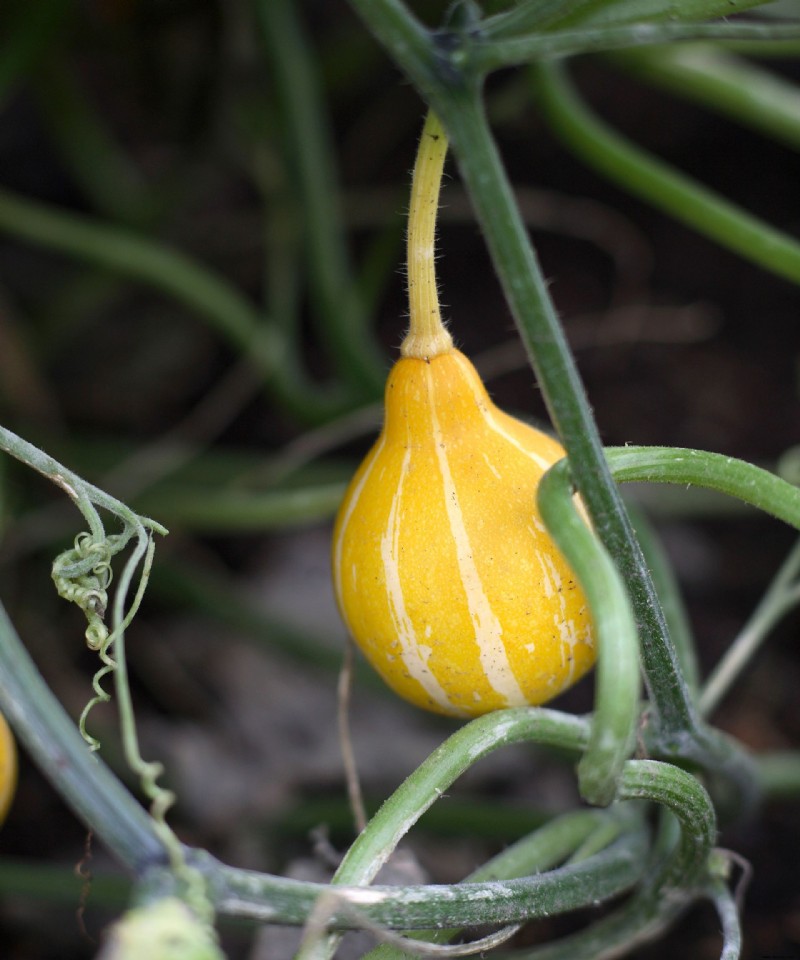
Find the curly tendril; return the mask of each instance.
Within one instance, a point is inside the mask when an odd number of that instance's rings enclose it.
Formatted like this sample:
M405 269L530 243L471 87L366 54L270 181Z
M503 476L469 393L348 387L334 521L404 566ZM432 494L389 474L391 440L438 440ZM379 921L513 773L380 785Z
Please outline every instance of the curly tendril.
M108 591L113 575L110 559L115 551L111 536L99 541L91 533L83 532L76 536L73 547L63 552L54 560L51 574L59 596L83 610L87 620L86 641L90 649L98 651L109 635L104 620L108 604Z
M99 749L101 743L86 730L86 720L91 710L99 703L109 701L111 696L102 685L102 680L116 669L117 664L110 652L113 637L104 621L108 605L108 592L113 576L111 559L125 544L129 538L123 535L100 536L83 531L76 536L72 547L62 553L54 560L51 574L59 596L83 610L87 620L85 635L88 648L98 653L103 665L93 676L92 685L95 695L85 706L79 721L80 732L93 752Z

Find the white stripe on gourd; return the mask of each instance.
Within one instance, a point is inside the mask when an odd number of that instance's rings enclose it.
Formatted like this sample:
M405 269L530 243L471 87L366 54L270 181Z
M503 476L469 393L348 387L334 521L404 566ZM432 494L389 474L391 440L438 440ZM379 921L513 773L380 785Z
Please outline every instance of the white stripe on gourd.
M356 484L354 477L351 494L345 497L339 510L340 515L341 535L334 539L333 569L335 593L338 601L341 605L342 599L342 554L343 536L354 510L358 504L362 489L369 478L372 468L382 452L384 441L383 434L361 466L361 477ZM353 568L353 586L355 586L356 568Z
M501 427L486 406L481 402L480 397L476 393L476 403L480 411L490 428L514 446L522 453L532 459L544 473L553 463L532 450L527 449ZM465 381L470 385L470 372L475 375L474 369L464 356L456 352L455 357L459 364L463 362L467 364Z
M436 391L430 364L426 372L429 390L432 437L442 477L444 500L450 526L450 532L456 547L456 554L461 583L465 592L467 606L474 629L480 663L489 684L505 701L506 707L525 704L525 697L513 674L502 639L503 630L484 591L480 576L474 562L472 548L465 526L460 504L448 461L447 446L443 439L436 411Z
M400 577L400 535L403 515L399 508L402 500L403 488L411 458L411 447L409 442L402 463L400 477L395 494L391 501L387 527L381 539L380 548L391 619L391 627L400 643L402 662L410 677L418 682L436 705L446 711L453 708L447 695L431 672L428 664L431 648L420 643L413 623L406 609Z

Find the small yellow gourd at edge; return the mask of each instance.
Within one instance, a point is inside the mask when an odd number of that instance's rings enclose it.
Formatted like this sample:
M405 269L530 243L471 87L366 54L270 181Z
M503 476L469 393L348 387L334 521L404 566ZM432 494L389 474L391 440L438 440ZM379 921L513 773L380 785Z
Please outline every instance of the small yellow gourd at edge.
M17 770L18 766L16 745L11 731L5 718L0 714L0 824L5 819L13 798L17 782Z
M595 654L587 601L571 570L544 527L535 506L535 491L542 474L565 453L550 436L502 412L491 400L474 366L454 345L440 318L433 271L433 226L446 141L433 116L428 117L415 170L409 230L409 282L412 326L386 384L384 425L380 435L348 487L335 522L332 555L335 593L344 622L365 656L390 687L415 705L443 714L467 717L506 707L545 703L578 680L594 664Z

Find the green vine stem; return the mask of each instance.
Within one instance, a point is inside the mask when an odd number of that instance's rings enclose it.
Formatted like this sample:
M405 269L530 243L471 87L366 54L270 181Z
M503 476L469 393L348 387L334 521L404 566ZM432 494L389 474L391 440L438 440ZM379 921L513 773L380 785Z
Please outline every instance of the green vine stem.
M800 284L800 243L650 155L614 131L592 113L581 100L568 80L565 70L559 65L538 64L532 71L538 101L549 125L584 161L623 187L740 256L784 278Z
M737 123L744 124L796 149L800 149L800 91L797 86L777 74L717 46L699 43L648 51L628 51L615 57L613 62L646 81L724 114Z
M628 481L666 482L683 485L695 485L731 496L760 509L800 530L800 488L776 475L749 463L716 453L678 448L631 447L607 448L606 452L614 477L621 482ZM768 631L785 613L800 601L800 585L796 582L800 567L800 543L790 553L778 574L744 628L707 682L700 699L700 709L705 715L711 711L749 660Z
M705 896L714 904L720 923L723 940L723 948L720 954L720 960L738 960L741 954L742 946L742 932L739 905L729 889L724 878L715 878L706 885Z
M715 453L675 448L624 447L607 449L606 453L615 478L621 482L628 481L662 482L699 486L735 497L768 513L800 530L800 488L767 471L746 462ZM749 620L709 678L700 696L699 707L704 716L710 713L725 694L775 623L800 601L800 585L797 580L800 569L800 543L792 551Z
M621 482L635 481L699 486L734 497L800 529L800 489L780 477L750 463L722 454L686 448L627 446L606 448L606 456L615 479Z
M607 916L576 933L542 947L516 954L517 960L571 960L576 957L599 958L617 956L658 935L684 911L690 903L704 895L709 877L714 873L717 855L712 848L716 837L716 818L708 794L694 777L673 765L650 760L627 762L620 780L619 798L650 800L673 812L679 827L677 840L663 856L651 857L643 880L629 900ZM666 838L672 839L673 831L669 830L661 834Z
M682 675L689 689L692 700L696 701L700 683L700 670L691 626L675 571L659 537L644 511L628 502L628 511L659 596L671 637L680 663Z
M695 888L704 876L709 864L709 858L717 836L717 819L711 799L705 789L695 777L674 765L654 760L632 760L625 765L617 797L621 800L646 799L666 807L674 814L680 825L680 836L677 846L667 859L662 875L658 882L663 891L669 887L680 888Z
M636 828L622 812L623 808L616 808L611 815L605 811L575 811L561 815L505 849L466 877L464 882L480 882L490 880L504 880L543 872L568 859L573 863L586 858L605 848L619 836L624 827ZM385 944L370 952L363 960L407 960L413 955L401 947ZM456 929L417 932L409 935L415 939L423 940L428 944L443 944L454 938L460 931Z
M156 521L138 515L127 506L97 487L87 482L44 452L6 428L0 426L0 451L7 453L60 487L71 499L86 518L93 535L102 536L104 532L94 506L105 509L119 518L131 532L126 539L118 543L118 549L122 548L129 540L136 528L140 526L165 536L168 531Z
M591 737L578 769L581 794L589 803L607 805L613 800L623 765L633 750L639 714L640 680L639 646L636 625L623 581L607 552L578 513L573 502L571 478L567 472L550 469L541 480L537 496L539 510L549 532L573 568L586 594L595 624L597 655L594 710Z
M636 631L627 609L626 593L612 564L575 509L566 460L548 471L539 488L539 507L550 532L574 568L586 592L597 621L599 651L596 702L592 738L579 767L583 795L594 803L610 787L628 753L637 716ZM718 454L678 448L608 447L605 453L615 480L692 484L732 495L780 518L800 529L800 489L780 478L746 462ZM738 674L767 629L800 598L800 587L796 582L800 556L800 546L792 554L753 618L711 679L700 701L706 713ZM738 780L746 782L751 776L751 762L742 755ZM726 767L737 762L730 743L720 744Z
M716 833L716 817L708 794L693 776L670 764L649 761L627 761L620 779L618 796L619 800L647 800L666 806L676 817L680 826L677 842L660 864L653 864L632 899L618 910L568 941L571 948L585 940L607 947L609 942L618 943L653 926L661 927L698 896L704 882ZM514 888L517 882L532 882L534 877L524 881L507 880L496 892L500 899L482 904L484 922L513 922L542 915L537 908L524 917L507 905L503 913L494 913L510 888ZM338 939L331 934L308 941L296 960L313 960L330 957ZM416 912L419 906L418 901L404 892L403 897L408 908L407 925L411 929L424 923ZM480 885L463 883L454 887L441 888L459 900L471 890L477 892ZM380 902L386 888L374 887L362 892L365 903ZM338 905L335 900L326 906L325 921L335 924ZM542 881L561 876L572 867L565 867L540 876ZM600 956L599 952L592 953L576 951L570 955ZM604 852L601 856L616 848L614 844ZM474 726L482 721L475 721L467 726ZM521 711L503 711L509 714Z
M627 891L641 878L646 859L646 838L641 830L622 835L615 843L589 859L541 874L503 881L413 886L369 886L331 885L293 881L221 865L199 852L190 862L208 877L214 891L218 913L265 923L304 924L315 907L319 918L327 927L339 930L360 928L363 920L393 930L416 930L439 927L475 928L487 924L508 924L591 906ZM308 951L320 949L318 940L304 949L304 956L330 955Z
M608 464L616 481L661 482L696 485L730 495L759 508L800 529L800 489L777 476L746 462L719 454L680 448L638 447L606 448ZM652 749L667 756L674 753L708 766L723 781L729 778L739 785L740 799L746 808L753 802L756 783L751 761L734 743L708 727L696 726L700 738L693 742L685 736L677 742L656 731L648 731L647 737ZM550 470L544 490L546 499L558 475L568 476L569 467L566 461L562 461ZM549 496L560 499L562 511L574 510L571 501L571 488L562 482L560 491ZM571 541L572 528L562 527L561 537ZM563 550L575 549L572 544L558 542ZM678 672L674 682L684 684Z
M484 39L469 51L469 64L483 74L502 68L581 54L652 46L690 40L767 41L800 40L800 23L730 23L722 22L698 24L679 23L638 23L546 32L537 31L528 35L516 35L511 38L498 40Z
M512 37L537 29L549 32L558 30L629 24L657 24L676 17L676 7L668 0L617 0L613 4L603 0L536 0L536 2L523 3L486 19L482 26L482 33L493 39ZM678 15L683 20L692 22L730 16L733 4L729 0L682 0ZM733 0L737 14L761 5L767 0Z
M520 742L538 742L576 753L584 749L588 739L589 725L587 720L544 708L518 708L491 713L466 724L453 734L424 761L383 805L351 847L336 874L335 882L360 884L370 882L402 838L425 811L473 764L498 748Z
M334 884L369 884L402 838L419 818L465 770L483 756L503 745L528 740L543 742L573 751L580 750L586 743L588 732L586 721L541 708L521 708L490 714L468 723L441 745L427 759L384 804L348 851L333 879ZM332 955L338 940L335 934L313 940L298 956L298 960L315 960Z

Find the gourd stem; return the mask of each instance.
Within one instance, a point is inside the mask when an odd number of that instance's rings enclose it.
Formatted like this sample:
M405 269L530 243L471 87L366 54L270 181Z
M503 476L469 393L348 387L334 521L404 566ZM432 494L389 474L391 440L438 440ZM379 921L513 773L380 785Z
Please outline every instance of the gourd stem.
M426 359L452 351L453 342L441 319L435 273L435 229L441 180L448 143L447 138L436 115L430 110L423 128L413 175L407 238L408 284L410 319L409 331L401 346L402 356Z

